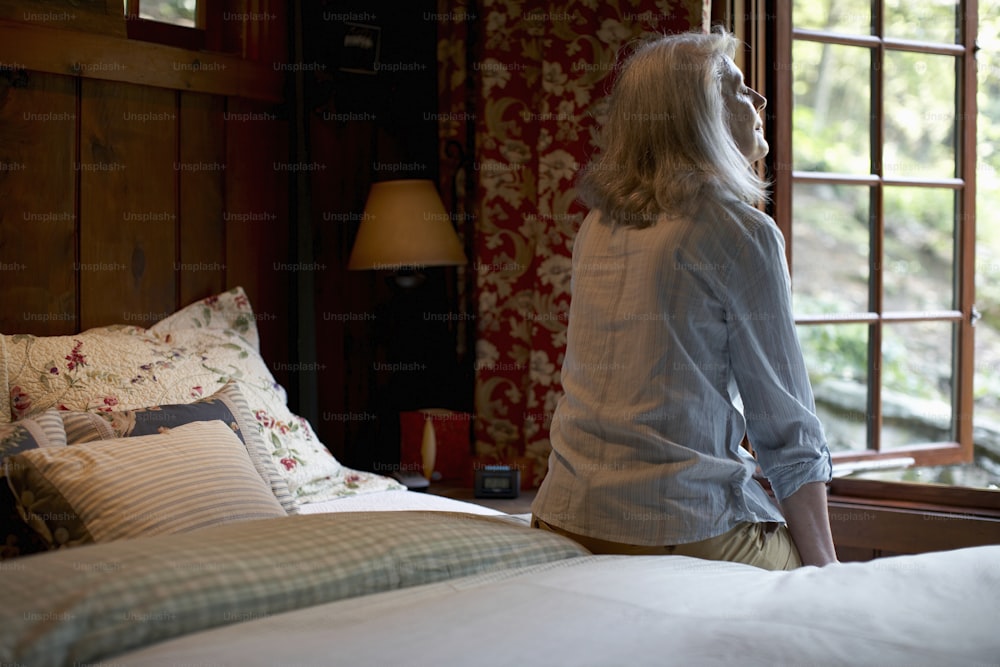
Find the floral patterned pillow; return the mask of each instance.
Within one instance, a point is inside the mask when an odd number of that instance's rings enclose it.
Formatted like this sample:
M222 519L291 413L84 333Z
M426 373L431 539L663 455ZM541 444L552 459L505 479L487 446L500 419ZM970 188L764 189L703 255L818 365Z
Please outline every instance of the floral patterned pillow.
M0 424L0 457L4 465L0 465L0 541L0 561L47 550L47 546L40 536L26 524L18 511L16 501L7 483L6 476L6 459L10 456L34 449L52 447L66 447L67 441L59 413L55 410L49 410L35 418L7 424Z
M275 380L259 352L259 340L253 310L242 288L238 288L191 304L148 329L120 325L91 329L72 336L37 337L25 334L0 336L0 379L5 379L5 390L0 396L0 422L27 417L53 407L68 410L127 410L167 404L192 402L212 394L230 380L238 381L274 459L293 494L303 503L380 490L404 488L393 479L343 468L318 439L307 421L288 410L286 392Z

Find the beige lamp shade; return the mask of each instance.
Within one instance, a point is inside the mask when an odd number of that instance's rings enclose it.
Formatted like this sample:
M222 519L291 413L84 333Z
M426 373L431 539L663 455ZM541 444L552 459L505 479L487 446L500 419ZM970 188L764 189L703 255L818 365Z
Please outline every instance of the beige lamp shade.
M371 188L360 227L347 265L350 270L376 269L395 270L425 266L459 265L468 263L461 244L432 180L395 180L375 183Z

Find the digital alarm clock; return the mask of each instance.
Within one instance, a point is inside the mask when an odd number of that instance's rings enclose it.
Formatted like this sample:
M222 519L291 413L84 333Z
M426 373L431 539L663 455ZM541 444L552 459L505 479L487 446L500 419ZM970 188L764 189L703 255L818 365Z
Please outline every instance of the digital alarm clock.
M487 465L475 469L475 478L474 497L479 498L518 498L520 488L520 470L506 465Z

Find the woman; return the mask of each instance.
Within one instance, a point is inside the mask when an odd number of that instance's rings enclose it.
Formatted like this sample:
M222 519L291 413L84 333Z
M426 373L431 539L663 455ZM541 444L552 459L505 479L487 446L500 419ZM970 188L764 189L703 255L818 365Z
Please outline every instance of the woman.
M581 197L591 209L574 243L572 296L562 380L565 393L552 418L550 467L533 504L533 525L570 536L597 553L676 554L743 562L769 569L791 569L802 564L821 565L836 561L827 514L825 484L831 477L831 462L795 331L783 239L773 220L751 205L764 197L765 187L749 166L768 152L759 113L767 101L747 86L732 59L737 43L729 34L691 34L664 37L639 48L627 61L612 91L601 151L580 180ZM780 505L779 509L753 476L758 462ZM746 434L757 458L740 445Z

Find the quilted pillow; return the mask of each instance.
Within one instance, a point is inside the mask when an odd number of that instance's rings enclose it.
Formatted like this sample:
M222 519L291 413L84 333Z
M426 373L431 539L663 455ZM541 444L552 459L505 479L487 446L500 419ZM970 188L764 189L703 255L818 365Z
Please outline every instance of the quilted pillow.
M26 521L53 549L148 535L184 533L208 526L241 521L288 516L252 465L246 448L229 426L218 420L188 423L159 434L81 444L70 447L35 449L8 457L5 462L8 484Z
M8 456L38 448L65 447L67 440L58 411L51 410L43 413L34 419L27 419L11 424L0 424L0 459L5 460ZM14 497L4 480L0 480L0 540L0 561L46 550L47 546L37 533L24 522L18 511ZM4 468L0 465L0 477L4 477Z
M60 412L68 444L79 444L98 440L155 434L191 422L217 420L229 425L243 443L257 472L268 485L283 508L291 515L299 512L299 504L290 491L287 483L278 470L268 447L261 436L261 428L254 418L237 383L231 380L211 396L192 403L168 405L124 411Z
M238 380L279 470L298 501L310 502L381 490L405 488L390 478L344 468L317 438L307 421L289 411L285 391L275 380L259 352L259 341L254 313L241 287L187 306L149 329L120 325L91 329L72 336L37 337L24 334L0 336L0 376L7 390L0 393L0 421L23 418L55 406L65 410L127 410L167 404L192 402L213 393L230 380Z

